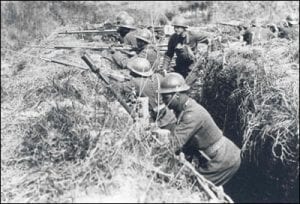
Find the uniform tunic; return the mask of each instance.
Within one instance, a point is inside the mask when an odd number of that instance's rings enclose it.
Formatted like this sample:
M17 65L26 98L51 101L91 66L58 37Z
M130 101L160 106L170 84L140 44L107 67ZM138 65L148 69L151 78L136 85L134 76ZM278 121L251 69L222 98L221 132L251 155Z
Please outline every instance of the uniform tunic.
M160 97L157 92L161 79L162 81L162 76L159 74L154 73L151 77L147 78L143 77L134 77L129 81L124 82L119 85L122 93L124 95L133 91L131 90L134 89L136 93L137 96L148 97L149 99L149 110L153 120L155 121L157 116L153 109L157 108L158 104L160 105L163 104L161 97ZM158 125L162 128L167 126L176 122L176 118L174 113L170 109L166 108L166 112L162 118L158 119Z
M175 32L170 38L168 44L168 49L165 54L164 63L163 67L168 68L172 59L174 55L175 52L177 57L176 60L176 66L174 69L175 72L179 73L185 77L187 76L189 71L189 67L194 61L193 55L194 55L199 41L203 42L208 43L208 40L206 35L196 33L194 32L188 31L187 30L185 38L181 35L177 35ZM180 48L180 45L187 45L186 47Z
M126 34L123 40L124 40L124 44L134 48L138 47L137 46L137 41L135 36L137 35L138 31L139 30L133 30Z
M159 62L160 57L159 54L159 50L153 45L149 45L148 43L143 49L137 50L136 49L137 55L133 57L135 57L146 58L150 63L152 67L152 70L157 69ZM117 64L123 69L125 69L130 58L127 54L124 54L119 51L116 51L112 56L112 57L116 63Z
M240 165L240 149L231 141L228 138L224 137L221 131L215 123L210 114L202 106L192 99L190 97L186 103L183 110L179 115L177 119L177 124L173 130L173 134L175 138L175 149L179 149L186 154L188 160L190 161L194 158L198 164L197 169L203 176L217 185L222 185L229 181L232 176L236 173ZM199 150L203 151L211 160L204 160L203 155L199 154Z

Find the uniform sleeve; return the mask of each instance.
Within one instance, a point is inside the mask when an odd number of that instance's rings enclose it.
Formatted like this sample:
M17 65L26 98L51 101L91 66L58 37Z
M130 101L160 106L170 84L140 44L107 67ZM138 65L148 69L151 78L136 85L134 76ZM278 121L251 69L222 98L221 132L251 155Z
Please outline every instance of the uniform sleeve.
M168 56L171 60L173 56L174 56L176 44L176 36L174 35L173 34L170 38L169 42L168 43L168 49L165 54L167 56Z
M185 113L185 114L179 124L177 124L172 132L172 134L175 140L174 146L175 150L181 149L188 141L194 134L199 128L195 116L191 113Z
M126 100L130 94L131 94L132 90L135 86L134 82L132 81L126 81L124 82L120 82L122 83L118 82L119 83L114 82L113 81L113 85L117 87L120 92L121 95L125 97Z
M127 65L128 59L129 59L126 55L121 53L120 51L116 51L112 56L112 57L116 64L120 66L123 69L125 69Z
M127 34L124 38L124 44L125 44L134 48L138 47L137 46L137 43L135 35L136 35L137 31L131 31L131 32Z
M193 32L190 37L193 38L190 40L200 42L200 43L204 43L208 44L209 42L209 38L211 37L207 34L203 33Z
M159 54L154 48L148 47L147 48L141 51L138 55L138 57L145 58L149 61L152 67L152 68L156 68L158 66L159 60Z

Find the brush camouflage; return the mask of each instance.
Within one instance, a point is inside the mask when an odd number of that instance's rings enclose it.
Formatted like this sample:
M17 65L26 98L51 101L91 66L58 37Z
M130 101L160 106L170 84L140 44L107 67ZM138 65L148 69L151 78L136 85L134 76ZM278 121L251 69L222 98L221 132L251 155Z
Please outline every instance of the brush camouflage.
M185 80L181 74L175 73L170 73L166 75L166 76L161 83L160 91L158 91L162 94L167 93L181 92L186 91L190 89L190 86L187 85L185 81Z
M136 57L129 60L127 64L127 68L133 72L141 76L145 76L146 77L150 76L154 73L152 69L151 70L151 65L149 61L147 59L143 58Z

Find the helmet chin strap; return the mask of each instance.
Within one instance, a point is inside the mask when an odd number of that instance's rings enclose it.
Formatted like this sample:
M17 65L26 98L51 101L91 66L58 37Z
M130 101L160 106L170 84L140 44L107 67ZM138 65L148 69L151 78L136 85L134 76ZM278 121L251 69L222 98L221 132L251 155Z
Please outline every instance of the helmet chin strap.
M166 106L167 107L169 108L169 106L174 99L176 95L178 92L175 92L172 97L171 99Z

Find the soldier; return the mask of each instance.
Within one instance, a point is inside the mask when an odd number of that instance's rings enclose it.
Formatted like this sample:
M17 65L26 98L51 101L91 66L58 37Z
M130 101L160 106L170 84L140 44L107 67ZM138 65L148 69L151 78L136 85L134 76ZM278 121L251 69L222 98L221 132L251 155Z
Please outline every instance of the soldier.
M278 26L278 37L281 38L285 38L289 40L291 40L296 37L299 36L299 28L298 21L295 19L297 18L290 15L288 15L284 21L283 21L281 25Z
M289 15L286 17L286 26L289 27L296 27L294 26L298 24L298 20L297 22L296 17Z
M128 60L132 57L134 56L135 57L146 58L150 63L153 71L157 70L159 62L160 56L159 50L156 46L151 43L152 37L152 36L151 32L147 29L142 29L135 35L137 43L137 46L135 50L134 48L135 54L132 54L132 56L129 56L120 52L115 52L112 57L113 57L114 61L123 69L127 67Z
M168 49L165 54L164 58L163 67L164 70L168 70L171 61L175 52L177 57L176 60L176 65L174 71L181 74L185 78L190 71L190 66L196 61L195 56L198 42L209 44L210 42L207 36L190 31L186 30L188 27L184 18L180 17L175 17L173 23L175 32L170 38L168 44Z
M256 26L252 26L254 25L250 23L251 24L245 23L241 23L238 27L240 31L240 42L242 42L246 45L252 45L253 43L254 38L255 34L256 33L254 33L252 28Z
M120 22L119 27L117 30L121 37L120 41L123 45L124 44L128 45L132 47L136 47L137 45L135 36L136 34L136 29L137 29L135 25L135 21L133 17L129 16L127 16L124 20Z
M131 17L130 16L126 11L123 11L119 13L116 17L115 23L116 25L120 25L120 23L124 21L127 17Z
M177 119L177 123L171 133L170 143L173 143L175 153L178 154L183 151L187 160L191 162L192 161L196 163L196 169L205 177L216 185L218 186L227 183L237 171L239 169L241 161L240 154L240 150L234 143L224 136L222 132L215 123L211 116L204 107L203 107L191 98L188 97L187 92L190 88L185 82L184 78L179 73L168 73L161 84L161 88L159 92L162 94L162 99L167 106L174 111Z
M130 81L126 81L118 85L120 87L122 95L128 95L133 92L136 96L149 97L149 110L151 117L153 121L157 121L160 128L166 128L171 129L172 124L176 123L176 119L174 114L171 110L166 107L162 101L158 92L158 88L160 87L160 82L163 78L159 73L154 73L148 60L144 58L135 57L137 58L130 59L126 66L130 70L130 74L132 77Z

